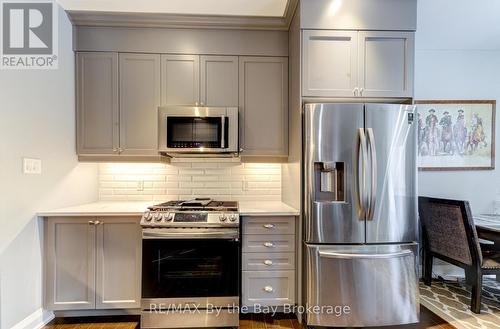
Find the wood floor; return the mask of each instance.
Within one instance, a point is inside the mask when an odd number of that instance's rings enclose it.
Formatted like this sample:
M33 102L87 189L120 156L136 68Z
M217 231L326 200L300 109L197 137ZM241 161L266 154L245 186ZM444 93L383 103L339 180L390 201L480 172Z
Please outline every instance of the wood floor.
M65 318L57 318L41 329L139 329L139 316L116 317L110 316L108 317ZM246 314L241 316L240 325L240 329L305 329L306 327L300 324L295 317L291 317L288 315L279 314L275 316L258 314ZM423 329L427 328L432 329L451 329L455 328L424 307L421 307L421 320L419 324L402 326L384 327L386 329Z

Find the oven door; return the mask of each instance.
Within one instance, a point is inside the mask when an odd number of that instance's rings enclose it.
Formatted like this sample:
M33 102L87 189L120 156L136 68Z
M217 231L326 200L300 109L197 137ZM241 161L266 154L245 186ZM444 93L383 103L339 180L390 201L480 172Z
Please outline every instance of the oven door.
M159 152L170 154L225 153L236 153L238 150L238 108L192 107L163 107L159 109Z
M240 250L239 233L237 229L175 229L163 228L159 229L143 229L142 289L142 310L149 310L157 305L186 304L195 304L203 308L209 304L224 307L232 307L239 304L240 266Z

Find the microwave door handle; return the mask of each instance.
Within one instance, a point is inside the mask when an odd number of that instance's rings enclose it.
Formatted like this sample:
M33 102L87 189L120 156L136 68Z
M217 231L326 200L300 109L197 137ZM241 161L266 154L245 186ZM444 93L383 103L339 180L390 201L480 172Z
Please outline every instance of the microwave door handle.
M225 115L222 115L221 118L221 134L222 138L221 143L221 148L226 148L226 143L225 126L225 122L226 120Z

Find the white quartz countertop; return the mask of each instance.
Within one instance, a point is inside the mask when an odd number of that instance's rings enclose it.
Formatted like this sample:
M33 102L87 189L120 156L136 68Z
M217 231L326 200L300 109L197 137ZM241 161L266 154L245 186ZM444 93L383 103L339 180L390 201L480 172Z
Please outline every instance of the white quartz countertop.
M112 201L108 202L97 202L45 211L38 212L38 216L46 217L53 216L135 216L140 216L147 208L156 203L150 201L146 202L142 201ZM240 216L299 216L299 211L279 201L239 201Z

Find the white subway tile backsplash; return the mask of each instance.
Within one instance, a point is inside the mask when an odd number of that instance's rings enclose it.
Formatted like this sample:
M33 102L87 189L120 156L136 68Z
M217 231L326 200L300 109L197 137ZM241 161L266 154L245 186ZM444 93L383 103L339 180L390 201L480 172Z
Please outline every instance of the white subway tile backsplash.
M99 195L101 200L114 201L136 200L141 201L162 201L174 199L182 199L211 196L217 199L259 201L279 201L281 197L281 165L273 163L241 163L233 159L229 160L211 159L185 159L181 161L175 161L170 164L156 163L104 163L99 165ZM138 181L143 181L143 189L138 191L137 186Z

